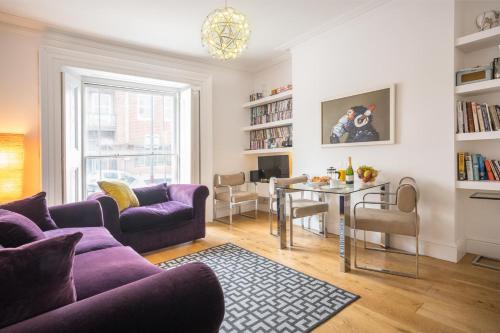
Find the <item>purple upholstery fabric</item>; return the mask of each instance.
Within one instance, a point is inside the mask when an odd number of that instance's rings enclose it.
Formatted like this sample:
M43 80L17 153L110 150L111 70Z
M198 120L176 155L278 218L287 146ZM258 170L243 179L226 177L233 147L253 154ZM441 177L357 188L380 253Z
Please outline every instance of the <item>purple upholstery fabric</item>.
M140 333L162 333L167 332L178 333L182 332L213 333L218 332L224 315L224 302L222 290L216 277L209 267L201 263L192 263L168 270L123 286L65 306L0 330L0 333L78 333L101 332Z
M209 193L208 188L202 185L186 184L176 184L167 186L167 192L170 202L175 202L192 207L192 217L181 221L179 220L173 224L163 223L151 229L147 222L146 229L136 229L133 231L125 231L120 221L120 215L117 204L112 198L101 193L91 195L88 199L99 201L103 210L104 225L111 233L111 234L123 244L131 246L137 251L141 253L154 250L161 248L186 242L205 237L205 209L206 199Z
M103 227L80 227L78 228L64 228L46 231L44 233L46 237L53 237L62 235L71 234L77 232L81 232L83 235L82 239L77 243L75 251L76 255L88 252L107 248L121 246L121 244L117 240L113 238L107 229Z
M49 207L50 214L58 228L77 227L103 227L103 220L102 211L100 203L94 200L89 200L91 201L79 202Z
M137 197L141 206L146 206L155 204L165 202L169 200L167 193L167 183L161 184L139 188L134 188L133 190Z
M151 264L129 247L119 246L81 254L75 257L74 270L74 275L77 298L79 300L113 289L132 282L158 273L163 270Z
M41 229L31 220L24 216L7 210L0 209L0 244L4 247L16 247L35 241L40 240L45 238L45 236Z
M120 225L123 232L131 232L150 229L160 226L167 226L174 228L179 224L191 219L193 216L193 209L192 207L182 203L174 201L168 201L147 206L135 207L129 208L122 212L120 218Z
M11 202L0 206L0 210L1 209L12 211L25 216L31 220L40 227L40 229L43 231L55 229L58 228L52 219L47 206L46 197L46 192L41 192L33 196L16 201Z
M76 300L75 290L73 282L73 262L75 245L82 237L81 233L40 240L14 249L0 249L0 328L71 303Z

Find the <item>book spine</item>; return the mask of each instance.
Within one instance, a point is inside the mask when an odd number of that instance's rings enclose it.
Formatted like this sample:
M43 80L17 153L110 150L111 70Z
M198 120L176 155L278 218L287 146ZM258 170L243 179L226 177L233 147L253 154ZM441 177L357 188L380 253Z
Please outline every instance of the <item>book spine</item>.
M489 160L485 160L485 167L487 175L487 179L491 181L494 180L495 180L495 178L492 171L490 162Z
M463 116L462 103L461 101L457 101L457 112L456 116L457 122L457 129L456 133L463 133Z
M474 181L478 181L479 179L479 167L478 154L472 154L472 158L473 174L473 179Z
M469 153L465 153L465 157L466 173L467 180L472 181L473 179L473 169L471 157Z
M496 106L492 106L490 109L488 106L488 110L492 125L492 130L494 130L495 131L500 129L500 119L497 117L495 107L496 109Z
M495 178L496 180L500 180L500 162L497 160L491 160L493 167Z
M458 153L458 164L457 162L458 168L458 180L466 180L465 160L465 155L463 152L459 152L461 153Z
M471 102L466 102L467 113L468 123L468 128L467 132L470 133L475 132L474 127L474 120L472 108Z
M485 167L485 163L484 165L485 160L483 156L479 155L479 180L487 180L487 177Z
M484 103L482 108L483 112L483 118L487 119L486 120L486 126L488 131L492 131L492 120L490 117L489 107L488 104Z

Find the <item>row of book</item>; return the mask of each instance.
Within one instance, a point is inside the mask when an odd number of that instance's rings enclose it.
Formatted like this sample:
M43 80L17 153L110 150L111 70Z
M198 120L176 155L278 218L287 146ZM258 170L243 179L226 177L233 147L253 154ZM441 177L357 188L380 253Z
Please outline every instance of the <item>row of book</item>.
M457 101L457 106L456 110L457 114L457 133L462 133L483 132L500 130L500 105L489 105L486 103L478 103L471 101Z
M292 118L292 99L288 99L279 101L260 106L255 107L251 108L250 116L251 118L251 125L263 124L265 123Z
M459 162L457 163L458 169L458 180L481 181L479 180L500 181L500 161L496 160L487 159L480 154L473 154L466 152L459 152L457 157Z
M292 147L292 130L291 126L282 126L284 127L279 127L260 130L250 131L250 150L261 149L267 149L285 147Z

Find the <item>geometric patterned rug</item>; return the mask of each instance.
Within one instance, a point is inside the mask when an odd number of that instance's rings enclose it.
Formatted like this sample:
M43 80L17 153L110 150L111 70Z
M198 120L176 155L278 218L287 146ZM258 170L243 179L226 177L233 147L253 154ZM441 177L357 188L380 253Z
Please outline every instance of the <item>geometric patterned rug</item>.
M158 264L160 268L169 269L189 262L201 262L207 264L216 274L224 291L225 307L225 317L220 329L220 333L238 332L267 333L271 332L290 333L309 332L336 314L359 297L326 282L314 278L230 243L228 243Z

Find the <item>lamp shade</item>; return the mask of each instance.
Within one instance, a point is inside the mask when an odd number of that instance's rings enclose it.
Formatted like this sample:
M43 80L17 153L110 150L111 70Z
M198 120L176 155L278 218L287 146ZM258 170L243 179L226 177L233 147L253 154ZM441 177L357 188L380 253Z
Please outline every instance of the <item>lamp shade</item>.
M20 134L8 134L0 133L0 203L18 199L22 196L23 192L24 155L24 135Z

